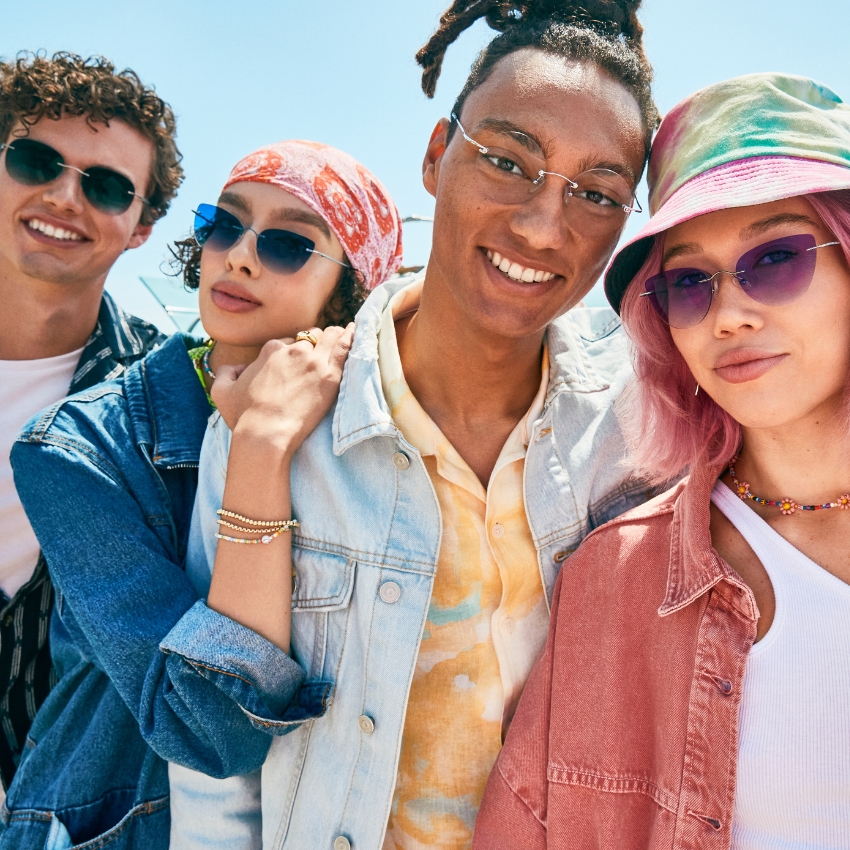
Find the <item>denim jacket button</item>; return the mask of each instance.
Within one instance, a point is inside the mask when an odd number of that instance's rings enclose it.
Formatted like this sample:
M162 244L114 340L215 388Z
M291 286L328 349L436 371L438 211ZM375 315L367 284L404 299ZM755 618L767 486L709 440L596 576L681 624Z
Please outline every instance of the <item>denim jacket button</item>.
M392 457L393 464L398 470L403 471L408 469L411 464L407 455L400 451L396 451Z
M375 730L374 721L369 716L364 714L358 718L358 724L361 731L366 735L371 735Z
M398 601L401 595L401 590L398 584L392 581L384 582L380 587L379 592L380 597L385 603L392 604Z
M333 850L351 850L351 844L349 840L345 836L339 835L334 841Z

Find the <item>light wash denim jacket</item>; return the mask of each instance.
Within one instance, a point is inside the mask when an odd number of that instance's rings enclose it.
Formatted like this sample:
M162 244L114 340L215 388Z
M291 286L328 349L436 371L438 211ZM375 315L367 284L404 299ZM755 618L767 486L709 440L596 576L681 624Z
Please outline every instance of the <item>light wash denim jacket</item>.
M392 803L408 696L428 610L442 534L439 504L421 456L404 438L391 419L379 375L377 336L382 314L392 295L408 281L377 287L358 314L355 335L336 406L295 455L292 474L293 514L301 524L293 539L295 576L292 625L292 654L311 679L334 683L327 714L275 739L262 771L262 850L327 850L351 847L355 850L380 850ZM575 309L549 326L550 383L543 413L531 429L524 474L525 504L543 583L549 601L563 561L592 529L648 498L645 485L633 479L623 462L625 446L613 405L631 374L627 344L616 315L609 309ZM191 547L188 569L208 576L214 557L215 512L221 505L230 433L220 420L206 438L217 442L218 463L203 463L196 506L203 545ZM218 803L204 804L200 787L185 816L208 825L215 820ZM245 807L255 805L257 788L244 782ZM269 723L271 734L289 731L292 725ZM181 788L183 801L191 801L193 788ZM230 799L230 811L240 807Z
M0 848L59 850L78 846L93 850L168 850L169 808L166 758L218 776L251 772L263 764L270 742L262 723L322 713L321 686L300 687L304 672L286 655L259 635L205 607L183 569L196 486L198 458L210 409L180 335L129 368L120 380L99 385L45 410L26 425L11 453L16 486L45 555L57 593L49 640L58 681L34 720L18 770L2 809Z

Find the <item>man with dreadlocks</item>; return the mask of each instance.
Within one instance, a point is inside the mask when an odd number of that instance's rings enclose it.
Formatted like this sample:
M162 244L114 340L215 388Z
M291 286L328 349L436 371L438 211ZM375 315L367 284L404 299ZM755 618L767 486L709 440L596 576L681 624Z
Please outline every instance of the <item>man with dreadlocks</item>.
M175 816L207 820L261 803L264 848L359 850L458 850L469 847L485 784L533 662L545 642L552 589L566 557L590 530L646 498L645 488L623 468L624 442L612 406L629 376L628 357L617 317L608 310L573 309L601 274L636 203L635 194L657 118L634 0L534 1L457 0L419 56L426 94L432 95L447 46L479 17L501 32L479 56L452 113L434 129L424 158L423 183L436 199L432 254L424 276L379 286L362 307L336 408L296 452L292 466L292 509L300 524L293 539L292 656L306 669L310 688L325 688L323 717L258 718L275 738L261 775L244 780L244 800L203 805ZM275 379L276 357L270 356L263 368L220 387L217 400L235 444L268 445L262 469L278 469L274 429L251 437L252 421L287 392ZM214 535L217 509L251 513L222 499L222 474L199 483L200 518ZM229 435L222 436L221 457L229 451Z

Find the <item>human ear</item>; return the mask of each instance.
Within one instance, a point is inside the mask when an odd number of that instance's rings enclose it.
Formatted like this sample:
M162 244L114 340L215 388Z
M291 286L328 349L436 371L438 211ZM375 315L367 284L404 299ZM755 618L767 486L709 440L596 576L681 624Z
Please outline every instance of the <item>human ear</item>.
M436 195L440 164L448 143L449 120L445 118L441 118L432 132L423 162L423 185L432 197Z
M152 232L153 224L145 225L138 223L134 229L127 243L125 250L127 250L139 247L146 242Z

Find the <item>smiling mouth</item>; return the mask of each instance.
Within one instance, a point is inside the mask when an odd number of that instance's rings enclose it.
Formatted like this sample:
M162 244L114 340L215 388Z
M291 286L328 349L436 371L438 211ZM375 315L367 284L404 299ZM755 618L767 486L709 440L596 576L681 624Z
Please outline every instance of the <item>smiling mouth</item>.
M490 262L509 278L517 282L532 283L546 282L556 277L555 274L532 268L524 267L519 264L501 256L498 252L487 250L486 254Z
M84 241L84 237L75 232L51 225L37 218L33 218L25 222L26 226L30 229L41 233L52 238L62 241L75 241L79 242Z

